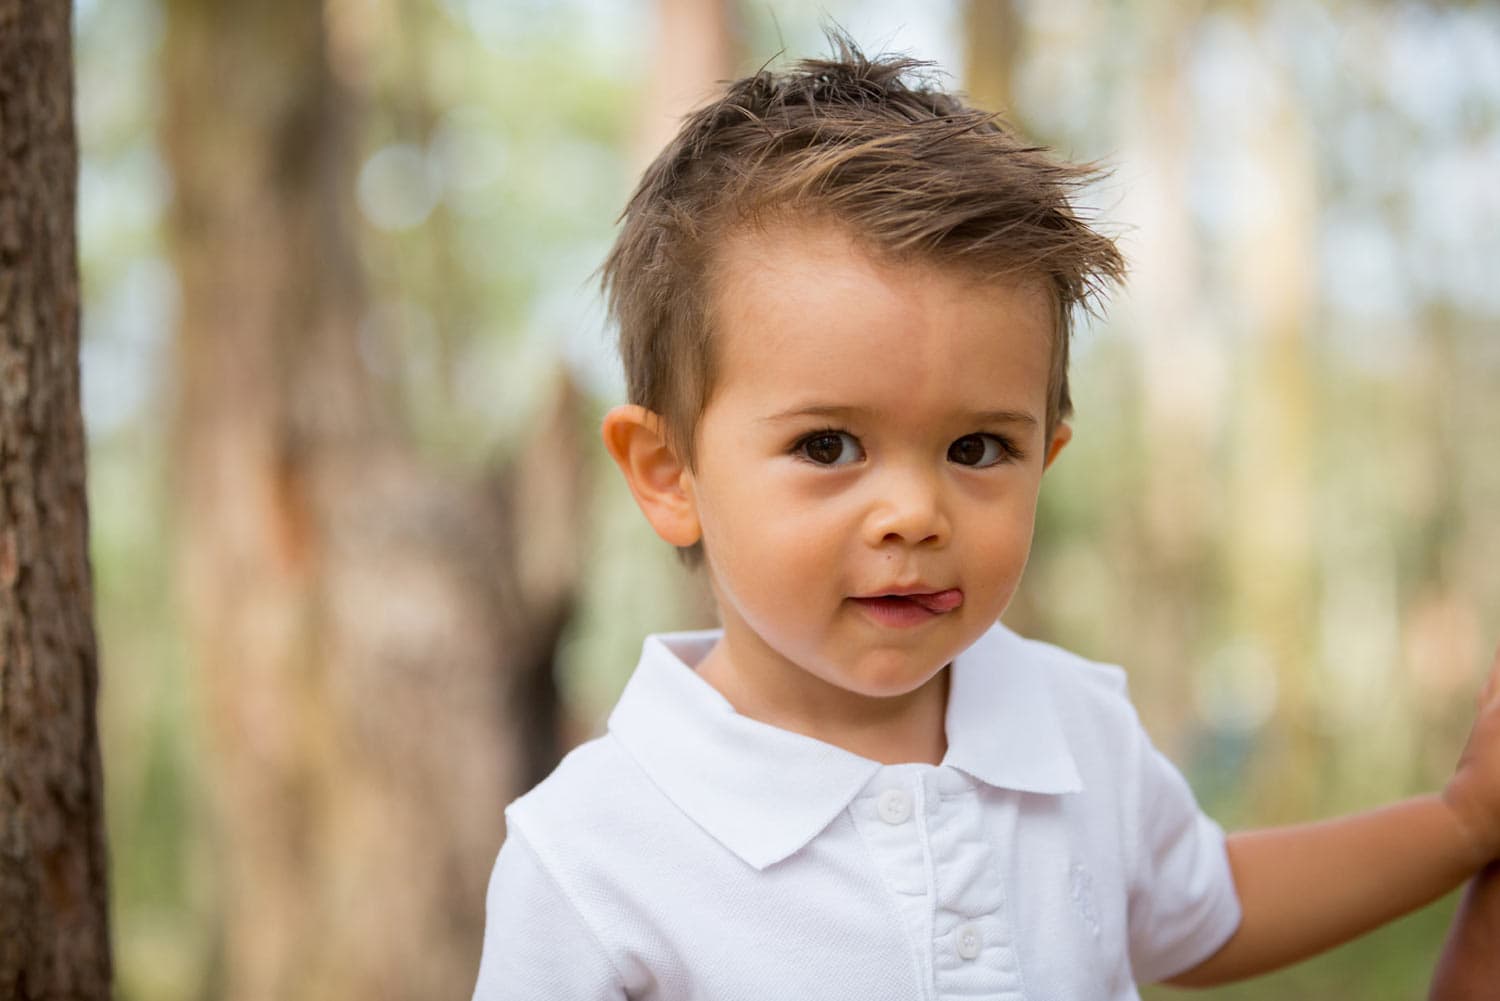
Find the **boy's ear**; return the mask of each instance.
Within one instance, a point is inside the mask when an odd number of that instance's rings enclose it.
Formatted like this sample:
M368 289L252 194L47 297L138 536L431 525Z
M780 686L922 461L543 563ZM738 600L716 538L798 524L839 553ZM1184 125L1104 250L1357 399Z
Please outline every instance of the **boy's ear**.
M1072 438L1071 426L1060 421L1055 428L1050 442L1047 447L1047 452L1044 464L1044 470L1049 467Z
M660 416L638 405L621 405L609 411L603 420L602 435L605 446L622 473L639 507L658 535L665 541L679 548L688 547L699 541L701 533L691 486L691 474L668 445Z

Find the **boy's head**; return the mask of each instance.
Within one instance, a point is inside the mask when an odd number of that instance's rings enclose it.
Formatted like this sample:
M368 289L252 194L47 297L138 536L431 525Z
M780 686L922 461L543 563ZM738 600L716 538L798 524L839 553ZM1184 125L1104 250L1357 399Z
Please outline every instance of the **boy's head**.
M1058 162L1005 128L993 115L968 107L919 76L926 63L899 57L868 59L842 35L833 37L836 59L804 61L786 73L763 72L731 83L719 99L689 116L677 135L649 167L623 213L624 227L603 269L610 310L618 324L629 399L660 417L665 436L689 468L696 462L695 425L713 391L719 360L715 345L720 290L728 278L724 249L736 233L812 221L842 229L876 258L936 265L980 278L1018 275L1043 281L1052 310L1047 432L1072 413L1067 377L1069 336L1074 308L1123 275L1123 262L1112 242L1078 219L1068 195L1095 174L1091 168Z
M649 521L663 539L683 549L702 548L725 633L706 670L751 703L768 699L837 716L839 699L911 695L995 622L1012 596L1028 556L1041 474L1068 438L1066 369L1069 311L1123 269L1114 245L1076 219L1066 196L1089 172L1053 162L984 115L903 78L918 64L898 59L868 61L843 42L839 59L732 83L723 99L694 115L649 170L626 210L624 229L604 271L619 326L631 401L605 418L604 439Z

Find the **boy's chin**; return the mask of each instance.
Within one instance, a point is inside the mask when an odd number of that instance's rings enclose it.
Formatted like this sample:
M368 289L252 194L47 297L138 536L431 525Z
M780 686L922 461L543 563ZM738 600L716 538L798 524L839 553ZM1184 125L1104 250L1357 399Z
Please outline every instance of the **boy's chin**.
M867 698L884 700L908 697L941 680L941 674L949 661L943 660L936 663L914 666L909 663L884 669L870 667L848 673L834 681L837 686L852 694Z

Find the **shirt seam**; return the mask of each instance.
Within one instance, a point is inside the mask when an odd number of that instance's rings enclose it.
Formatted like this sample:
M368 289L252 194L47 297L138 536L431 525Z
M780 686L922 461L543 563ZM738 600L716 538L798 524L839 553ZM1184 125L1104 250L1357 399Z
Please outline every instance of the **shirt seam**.
M626 994L625 979L612 954L605 945L603 939L565 888L533 841L519 829L513 818L507 818L507 837L517 837L531 853L543 875L554 888L560 898L587 933L600 953L605 959L622 997Z

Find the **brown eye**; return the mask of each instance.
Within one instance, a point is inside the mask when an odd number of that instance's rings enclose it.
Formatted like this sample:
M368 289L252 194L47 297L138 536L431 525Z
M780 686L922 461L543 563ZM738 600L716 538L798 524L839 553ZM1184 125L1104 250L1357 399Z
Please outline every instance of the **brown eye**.
M987 434L971 434L958 439L951 444L948 450L948 459L957 464L977 468L992 466L1001 461L1010 454L1004 443L995 436Z
M823 431L810 436L800 441L796 449L811 462L821 465L843 465L856 461L863 455L858 443L851 435L841 432Z

